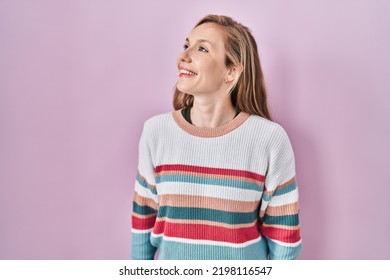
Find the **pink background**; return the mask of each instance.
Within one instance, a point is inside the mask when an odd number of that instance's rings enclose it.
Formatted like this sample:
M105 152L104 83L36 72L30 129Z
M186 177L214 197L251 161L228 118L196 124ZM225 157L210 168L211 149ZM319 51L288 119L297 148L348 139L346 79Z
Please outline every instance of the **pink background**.
M137 146L143 122L150 116L171 110L172 91L177 77L175 61L189 32L198 19L209 13L230 15L251 28L257 40L275 120L281 123L289 134L295 150L301 198L301 221L304 246L300 259L390 259L390 187L388 180L390 161L390 128L388 115L390 111L390 2L385 0L299 1L129 1L75 0L60 1L0 0L0 259L127 259L130 255L130 214L137 160Z

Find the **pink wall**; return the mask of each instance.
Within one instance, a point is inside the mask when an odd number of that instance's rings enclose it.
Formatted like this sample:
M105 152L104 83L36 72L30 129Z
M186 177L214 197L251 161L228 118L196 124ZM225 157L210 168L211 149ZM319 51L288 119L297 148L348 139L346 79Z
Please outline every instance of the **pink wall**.
M301 259L390 259L390 201L390 190L387 177L390 164L390 126L388 121L390 78L390 1L365 1L244 1L207 1L185 2L176 0L166 1L104 1L88 0L58 1L0 0L0 259L128 259L130 244L130 210L137 160L137 147L142 123L150 116L171 110L171 96L176 77L175 60L189 31L198 19L209 13L228 14L251 27L258 42L275 119L287 129L295 150L301 198L301 218L304 243Z

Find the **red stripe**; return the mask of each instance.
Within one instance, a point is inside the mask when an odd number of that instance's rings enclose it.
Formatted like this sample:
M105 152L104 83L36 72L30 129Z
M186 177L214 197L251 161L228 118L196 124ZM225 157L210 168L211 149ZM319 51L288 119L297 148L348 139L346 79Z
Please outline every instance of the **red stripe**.
M227 169L217 168L202 167L198 166L184 165L176 164L173 164L169 165L162 165L155 167L155 173L159 173L163 171L178 171L191 172L207 174L226 175L242 177L254 179L259 181L264 182L265 178L265 176L248 171L242 170Z
M300 230L299 229L295 230L282 229L269 226L265 227L262 227L262 234L263 234L269 238L287 243L293 243L297 242L301 240L300 234Z
M156 216L144 219L133 216L132 217L132 228L139 230L144 230L153 228L154 224L155 224Z
M202 240L206 240L226 242L239 244L258 238L259 234L256 227L249 227L245 228L233 229L215 226L198 224L190 224L172 223L161 221L157 221L153 230L154 234L162 234L163 232L164 236L181 238Z

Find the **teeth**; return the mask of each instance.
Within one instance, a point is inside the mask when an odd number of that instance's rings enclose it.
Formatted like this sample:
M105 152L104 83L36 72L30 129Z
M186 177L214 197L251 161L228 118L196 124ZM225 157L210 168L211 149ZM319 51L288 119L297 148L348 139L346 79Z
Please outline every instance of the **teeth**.
M180 69L180 73L183 74L192 75L196 75L196 73L183 69Z

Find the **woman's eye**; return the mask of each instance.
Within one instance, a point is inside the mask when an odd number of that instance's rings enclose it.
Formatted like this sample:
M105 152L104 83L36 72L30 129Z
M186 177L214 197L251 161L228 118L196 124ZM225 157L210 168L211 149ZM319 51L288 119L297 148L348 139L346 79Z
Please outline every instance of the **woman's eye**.
M204 52L208 52L208 50L203 47L199 47L199 51Z
M186 44L184 44L183 48L185 51L188 47L188 45Z

